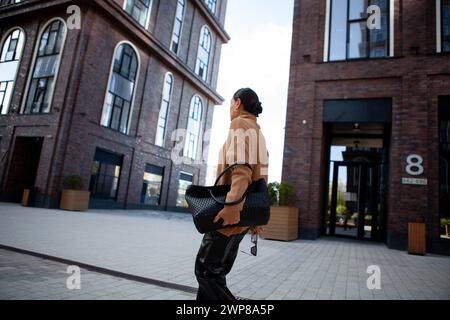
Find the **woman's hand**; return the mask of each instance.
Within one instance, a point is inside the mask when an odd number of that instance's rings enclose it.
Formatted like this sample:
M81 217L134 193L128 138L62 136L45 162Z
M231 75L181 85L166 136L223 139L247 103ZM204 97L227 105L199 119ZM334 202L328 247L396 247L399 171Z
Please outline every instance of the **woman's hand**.
M262 233L265 230L260 226L253 226L255 227L251 227L250 230L252 235L258 234L258 235Z
M218 221L221 217L224 221L222 225L224 226L238 224L240 221L240 212L235 207L231 206L224 206L224 207L216 216L214 220L214 223Z

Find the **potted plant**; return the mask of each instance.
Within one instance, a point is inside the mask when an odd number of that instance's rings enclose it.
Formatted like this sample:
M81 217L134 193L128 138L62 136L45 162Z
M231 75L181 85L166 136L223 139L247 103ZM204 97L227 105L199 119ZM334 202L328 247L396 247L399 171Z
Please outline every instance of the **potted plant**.
M269 194L269 199L271 206L271 211L269 223L263 227L264 230L261 235L267 239L271 239L288 241L298 239L298 226L299 208L288 206L289 203L294 193L294 187L289 183L284 182L280 183L274 182L268 184Z
M85 211L88 209L89 205L90 192L82 190L84 185L83 178L77 175L72 175L66 177L63 182L63 189L62 193L61 198L60 208L64 210L75 211Z

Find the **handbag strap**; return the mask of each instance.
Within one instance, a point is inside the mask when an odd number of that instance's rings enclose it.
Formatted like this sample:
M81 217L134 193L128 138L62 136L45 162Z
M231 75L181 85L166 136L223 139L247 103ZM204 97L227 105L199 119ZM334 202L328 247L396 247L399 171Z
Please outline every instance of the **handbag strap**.
M215 197L212 191L212 189L209 190L210 194L215 201L220 204L225 205L234 205L239 203L243 201L247 194L249 190L249 187L244 193L240 199L230 202L226 202L222 201ZM216 186L222 176L227 172L233 168L239 165L245 165L251 169L252 170L254 169L247 163L236 163L231 165L224 169L221 173L216 179L214 186Z

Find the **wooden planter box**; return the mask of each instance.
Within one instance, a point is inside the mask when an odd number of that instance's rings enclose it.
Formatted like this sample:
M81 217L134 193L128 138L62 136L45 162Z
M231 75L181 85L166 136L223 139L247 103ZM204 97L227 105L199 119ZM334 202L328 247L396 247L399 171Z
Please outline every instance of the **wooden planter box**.
M408 254L426 255L426 240L425 227L425 223L408 223Z
M27 207L28 205L30 193L30 189L24 189L22 199L22 206L23 206Z
M71 190L63 190L62 192L61 199L60 208L64 210L75 211L86 211L89 207L89 203L90 193L89 191Z
M264 231L260 234L263 238L270 239L287 241L296 240L298 237L298 225L299 209L294 207L281 206L279 207L274 206L270 208L270 218L269 223L265 226L263 226Z

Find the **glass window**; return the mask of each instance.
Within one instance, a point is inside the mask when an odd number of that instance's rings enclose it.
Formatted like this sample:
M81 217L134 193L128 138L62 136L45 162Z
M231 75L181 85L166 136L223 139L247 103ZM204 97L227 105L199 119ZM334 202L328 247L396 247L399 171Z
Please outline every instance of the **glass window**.
M29 86L28 93L23 113L49 113L51 101L53 94L57 71L59 67L66 30L65 24L61 20L57 19L50 23L45 29L41 36L38 46L35 60L31 75L31 80Z
M184 156L188 157L192 159L196 159L200 133L201 127L201 123L203 108L203 104L201 98L196 94L192 99L189 114L188 124L184 150Z
M172 37L171 48L172 51L177 54L178 53L180 38L181 38L182 26L184 17L185 5L185 0L178 0L174 25Z
M6 114L8 113L15 81L20 61L25 41L24 32L17 28L11 31L7 36L1 47L0 56L0 114Z
M384 57L388 55L389 9L389 0L331 0L330 30L329 57L329 61L364 58ZM368 19L373 13L367 14L368 7L374 5L380 7L380 28L369 29L368 25Z
M211 33L207 27L203 26L201 30L200 37L197 60L196 65L196 72L205 82L207 79L209 61L211 49Z
M161 192L163 180L164 172L164 168L156 166L151 165L147 165L144 173L142 193L141 194L141 203L146 205L159 206L161 198Z
M442 51L445 52L450 52L450 0L441 0L442 8L441 7L442 21Z
M440 219L440 237L444 239L450 239L450 110L450 97L439 99L439 139L440 151L439 149L440 165L439 201Z
M92 198L117 200L119 182L123 157L112 153L97 149L91 173L90 188Z
M170 104L171 97L173 85L173 76L170 74L166 74L165 81L163 89L161 106L159 116L157 131L155 144L162 147L164 146L164 141L166 130L167 121Z
M204 0L206 4L212 13L215 14L216 12L217 0Z
M139 67L137 53L129 44L123 43L117 47L114 57L111 77L102 116L101 125L119 131L124 134L128 133L131 111L135 90L135 85L137 76L138 68Z
M125 0L124 7L125 11L133 17L137 22L143 26L143 27L148 28L150 17L152 1L150 0Z
M185 199L185 194L187 189L189 185L192 185L193 181L193 175L186 173L181 173L180 176L179 180L178 193L176 202L176 206L179 207L188 207L188 205Z

